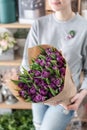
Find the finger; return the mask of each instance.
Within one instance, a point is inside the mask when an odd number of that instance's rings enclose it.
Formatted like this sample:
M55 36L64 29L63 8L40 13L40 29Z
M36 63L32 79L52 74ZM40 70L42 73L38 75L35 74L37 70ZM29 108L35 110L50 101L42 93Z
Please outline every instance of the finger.
M68 110L78 110L78 109L80 105L80 101L78 99L72 104L68 105Z
M66 108L69 110L78 110L78 104L72 104L74 105L70 105Z
M78 98L79 96L79 94L75 94L77 95L75 96L71 99L71 103L75 102Z

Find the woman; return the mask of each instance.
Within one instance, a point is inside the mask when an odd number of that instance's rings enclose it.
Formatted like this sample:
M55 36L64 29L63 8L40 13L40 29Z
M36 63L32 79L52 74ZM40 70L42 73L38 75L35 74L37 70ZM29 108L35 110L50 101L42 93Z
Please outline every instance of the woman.
M28 64L28 55L27 51L29 47L31 47L35 46L39 44L50 44L54 46L58 49L61 50L65 57L69 65L71 71L72 77L77 87L78 92L71 100L71 105L67 106L67 110L61 105L56 104L56 106L40 104L32 104L33 116L33 120L36 130L65 130L67 125L70 121L73 116L75 109L76 111L79 107L84 98L87 94L87 21L78 14L76 14L72 11L71 6L71 0L49 0L49 3L54 13L44 17L40 18L34 22L34 23L27 38L25 47L24 56L22 63L22 67L23 66L27 69L29 69ZM80 75L82 69L84 72L84 79L82 84L80 87Z

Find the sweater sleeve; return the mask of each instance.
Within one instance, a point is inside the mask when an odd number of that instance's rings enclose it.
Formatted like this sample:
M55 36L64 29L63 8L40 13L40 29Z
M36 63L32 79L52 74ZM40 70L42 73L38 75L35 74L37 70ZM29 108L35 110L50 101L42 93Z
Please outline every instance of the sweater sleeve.
M81 51L82 54L82 58L83 56L82 61L82 68L84 75L83 81L80 89L87 89L87 36L85 40L85 41L82 47L82 53Z
M36 21L35 21L32 26L28 34L25 44L23 55L22 62L20 67L20 71L22 71L22 67L23 67L27 70L29 70L28 56L28 48L32 47L38 44L38 40L37 31L37 26Z

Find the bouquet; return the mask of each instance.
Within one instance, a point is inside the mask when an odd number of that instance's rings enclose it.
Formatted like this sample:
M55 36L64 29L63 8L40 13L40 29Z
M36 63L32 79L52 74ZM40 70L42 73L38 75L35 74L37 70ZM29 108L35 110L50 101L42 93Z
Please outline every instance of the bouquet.
M40 102L49 103L53 103L57 101L58 103L63 102L67 103L68 105L70 98L71 98L75 95L76 91L76 88L71 77L69 69L65 59L62 55L62 53L60 52L55 48L51 46L47 45L39 45L41 46L36 46L32 48L29 48L29 59L30 69L28 72L24 67L22 73L20 72L17 80L12 80L13 83L15 83L15 87L14 87L16 90L15 94L18 99L22 99L25 101L29 101L37 103Z
M14 38L7 32L3 32L5 33L0 33L0 54L1 54L5 51L6 51L11 48L13 48L16 42Z

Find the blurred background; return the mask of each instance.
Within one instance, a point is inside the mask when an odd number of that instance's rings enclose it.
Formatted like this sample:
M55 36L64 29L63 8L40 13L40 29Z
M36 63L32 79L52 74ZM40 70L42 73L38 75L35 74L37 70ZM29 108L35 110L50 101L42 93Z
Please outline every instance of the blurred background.
M0 40L7 42L4 33L7 33L8 41L10 38L10 37L15 39L12 42L15 40L15 44L13 44L13 47L5 51L1 50L0 51L0 130L34 130L33 124L32 121L32 112L31 105L30 103L26 103L20 102L13 96L11 92L8 85L6 83L7 81L16 75L19 71L22 58L24 49L24 47L27 35L33 22L38 18L49 14L53 12L52 11L49 6L48 4L48 0L7 0L0 0ZM74 117L67 128L67 130L86 130L87 128L87 103L86 98L81 106L77 112L76 111ZM84 17L86 20L87 18L87 0L72 0L72 8L74 12L78 13Z

